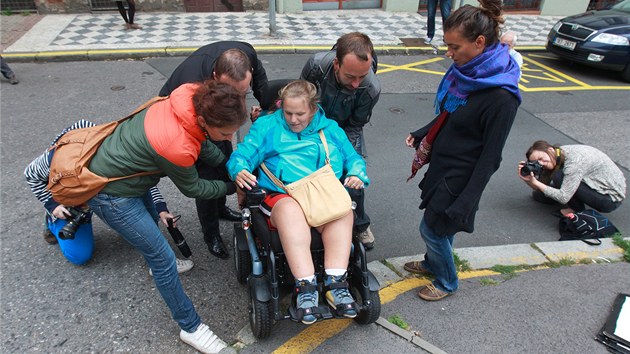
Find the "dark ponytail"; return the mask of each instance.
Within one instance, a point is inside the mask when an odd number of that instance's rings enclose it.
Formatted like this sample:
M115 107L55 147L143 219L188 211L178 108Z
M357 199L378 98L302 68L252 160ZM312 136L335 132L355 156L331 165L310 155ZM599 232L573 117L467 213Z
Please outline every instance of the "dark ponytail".
M444 32L455 30L459 30L463 37L472 42L476 40L478 36L483 35L486 39L486 46L492 45L499 42L500 27L505 21L502 15L502 0L479 0L480 6L476 7L469 5L464 5L452 13L447 19L444 25Z

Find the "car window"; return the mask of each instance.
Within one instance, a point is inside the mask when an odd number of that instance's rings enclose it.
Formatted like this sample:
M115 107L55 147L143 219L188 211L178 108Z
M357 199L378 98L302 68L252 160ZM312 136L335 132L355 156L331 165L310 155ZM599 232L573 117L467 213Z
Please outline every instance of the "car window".
M630 12L630 0L625 0L627 1L623 1L611 7L611 9L617 10L620 11Z

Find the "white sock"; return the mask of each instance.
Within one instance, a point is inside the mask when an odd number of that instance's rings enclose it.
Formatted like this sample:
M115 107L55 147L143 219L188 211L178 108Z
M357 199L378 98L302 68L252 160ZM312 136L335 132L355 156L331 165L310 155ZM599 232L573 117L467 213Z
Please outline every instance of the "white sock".
M328 275L337 277L345 274L347 270L345 269L325 269L325 273Z
M315 282L315 276L314 274L309 276L297 278L297 281L301 281L306 280L310 282L311 283Z

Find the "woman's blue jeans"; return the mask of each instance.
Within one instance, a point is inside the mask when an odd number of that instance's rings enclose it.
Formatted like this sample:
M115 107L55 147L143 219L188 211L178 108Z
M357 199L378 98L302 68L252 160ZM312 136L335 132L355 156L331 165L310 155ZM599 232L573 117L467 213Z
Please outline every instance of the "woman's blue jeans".
M190 299L185 293L179 278L177 271L175 254L162 234L157 224L158 217L148 192L144 197L129 198L113 196L105 193L101 193L87 202L91 209L110 227L119 234L142 254L152 271L155 284L160 293L170 310L173 318L184 331L193 332L201 322L199 317Z
M450 16L451 8L451 0L428 0L427 3L427 37L433 38L435 34L435 21L438 1L439 1L440 5L440 9L442 20L443 26L446 20Z
M425 242L427 249L424 260L422 262L423 267L430 271L435 277L433 284L436 288L449 293L455 292L458 287L458 279L454 260L452 244L454 239L454 235L441 236L434 233L426 223L423 217L419 229L422 237Z

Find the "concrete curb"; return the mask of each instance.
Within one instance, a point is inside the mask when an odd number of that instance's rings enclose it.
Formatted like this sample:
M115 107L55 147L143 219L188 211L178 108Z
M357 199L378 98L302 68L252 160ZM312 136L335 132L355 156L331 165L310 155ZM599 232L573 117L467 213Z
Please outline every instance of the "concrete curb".
M467 261L471 268L475 270L489 269L497 265L507 265L518 266L522 265L531 266L543 265L552 262L561 262L565 260L571 260L575 262L586 260L593 262L612 262L623 261L623 250L615 245L611 238L604 238L601 245L595 246L588 245L581 241L565 241L543 242L528 244L519 244L498 246L463 248L455 250L460 259ZM373 261L368 264L368 268L375 276L383 288L415 275L404 270L404 264L410 261L423 259L423 253L413 256L396 257L378 261ZM624 239L630 241L630 236Z
M6 52L1 55L13 62L59 62L84 61L129 60L138 60L153 57L166 57L187 56L195 51L197 47L159 47L157 48L119 49L103 49L81 50L25 52ZM256 51L260 54L311 54L329 49L329 46L281 45L255 45ZM376 46L375 51L380 55L416 55L445 53L446 47L422 46L418 47L392 46ZM516 48L521 52L544 51L544 46L528 46Z

